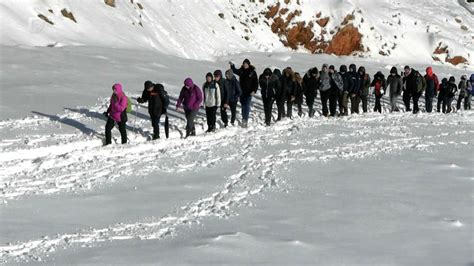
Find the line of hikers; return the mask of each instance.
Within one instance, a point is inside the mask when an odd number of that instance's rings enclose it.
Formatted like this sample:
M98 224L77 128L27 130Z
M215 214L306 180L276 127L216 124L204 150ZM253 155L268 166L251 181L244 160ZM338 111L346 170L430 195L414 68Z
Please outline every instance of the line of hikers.
M389 91L391 112L398 112L397 100L402 96L406 112L419 113L418 99L424 94L425 98L425 108L428 113L433 111L433 98L437 97L437 112L448 113L452 111L452 104L458 90L457 109L461 109L462 101L465 110L471 110L471 98L474 93L474 73L468 80L465 74L457 86L454 77L443 78L441 83L431 67L426 68L425 76L406 65L400 76L396 67L393 66L387 79L380 70L375 74L372 80L363 66L357 68L355 64L350 64L348 70L346 65L341 65L338 73L334 66L323 65L320 72L317 67L310 68L303 76L288 67L283 70L266 68L258 77L255 68L246 58L238 70L233 63L229 62L230 67L223 78L221 70L206 74L206 80L201 89L189 78L185 79L176 104L176 111L185 113L186 123L186 133L185 138L196 135L194 120L201 106L205 107L208 132L214 132L216 128L216 117L218 108L225 128L229 125L229 117L227 111L230 110L230 124L235 126L237 103L241 103L242 117L241 127L247 128L253 99L260 87L264 110L266 127L271 125L273 107L275 102L277 107L277 122L286 117L293 118L293 105L297 107L299 117L303 115L302 105L305 98L309 117L314 117L315 113L314 104L319 90L322 107L322 115L327 117L344 116L359 112L360 102L364 113L368 111L369 92L375 96L374 112L382 112L381 99ZM127 142L126 130L127 112L131 112L131 99L125 96L120 83L112 86L113 92L108 110L104 113L108 118L106 126L106 145L111 143L111 130L117 123L123 143ZM148 109L153 129L153 139L160 138L159 127L160 117L168 112L169 96L163 86L146 80L142 96L137 99L138 104L148 102ZM165 131L168 137L167 127Z

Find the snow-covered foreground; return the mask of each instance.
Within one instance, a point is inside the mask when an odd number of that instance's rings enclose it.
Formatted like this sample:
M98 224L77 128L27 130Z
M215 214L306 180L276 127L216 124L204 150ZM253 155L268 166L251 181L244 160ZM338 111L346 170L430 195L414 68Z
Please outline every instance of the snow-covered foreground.
M129 95L138 96L143 80L159 78L175 98L181 83L188 73L199 83L206 72L225 65L229 59L238 60L245 56L255 59L257 67L290 65L302 72L315 62L346 63L344 59L293 54L255 54L223 59L219 62L198 62L144 52L81 47L53 49L33 48L2 48L2 66L11 65L15 56L16 67L2 68L2 111L0 151L0 262L41 261L60 264L79 263L244 264L266 263L358 264L462 265L472 262L472 204L474 115L463 111L452 114L366 114L334 119L305 117L282 121L271 127L264 127L261 100L254 100L254 115L249 129L234 127L219 130L214 134L204 134L205 118L198 117L198 137L182 140L183 115L170 111L172 132L169 140L147 141L151 129L145 107L136 108L128 119L130 144L101 147L105 121L102 115L112 82L122 81ZM366 65L372 74L376 68L387 69L386 64L360 59L357 63ZM462 73L455 69L434 67L441 75ZM16 101L28 100L32 100L21 107ZM57 68L58 61L69 65Z

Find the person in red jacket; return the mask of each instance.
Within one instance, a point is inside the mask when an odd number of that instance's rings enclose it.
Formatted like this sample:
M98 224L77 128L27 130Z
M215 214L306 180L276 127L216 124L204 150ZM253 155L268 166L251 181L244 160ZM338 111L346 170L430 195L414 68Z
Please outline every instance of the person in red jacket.
M433 99L439 90L439 81L437 75L433 72L432 67L427 67L426 70L426 75L424 76L427 85L425 93L425 107L427 112L431 114L433 107L432 103Z

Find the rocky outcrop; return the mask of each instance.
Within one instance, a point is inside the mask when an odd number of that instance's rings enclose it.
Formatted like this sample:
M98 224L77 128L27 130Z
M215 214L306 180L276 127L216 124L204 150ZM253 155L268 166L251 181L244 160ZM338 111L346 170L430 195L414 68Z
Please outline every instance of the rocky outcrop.
M348 24L350 25L345 26L336 33L333 38L330 42L325 52L329 54L334 54L339 56L342 55L350 55L357 51L362 51L362 36L356 27L355 28L352 24Z
M63 9L62 8L61 13L64 17L71 19L73 22L77 23L77 22L73 14L71 14L73 13L66 10L68 9Z

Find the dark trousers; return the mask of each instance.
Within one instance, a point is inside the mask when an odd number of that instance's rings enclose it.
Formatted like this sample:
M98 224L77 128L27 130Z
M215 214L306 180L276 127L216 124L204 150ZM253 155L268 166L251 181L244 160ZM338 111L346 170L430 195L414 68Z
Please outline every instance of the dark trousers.
M308 107L309 113L309 117L313 117L315 112L314 109L314 105L315 97L313 96L306 96L306 103Z
M376 94L375 99L375 103L374 112L377 112L381 113L382 111L381 105L381 101L382 95L378 96Z
M431 113L433 108L433 104L432 104L434 95L425 94L425 108L428 113Z
M444 104L445 97L443 95L439 94L438 93L437 104L437 112L441 112L441 108Z
M452 111L452 107L451 106L454 99L454 96L445 96L443 102L443 107L442 105L443 113L450 113Z
M265 123L266 125L270 125L272 117L272 113L273 105L274 100L272 99L263 99L264 109L265 119Z
M214 107L207 107L205 108L206 114L206 118L208 127L208 131L212 131L215 130L216 120L217 106L212 106Z
M105 141L105 145L111 144L111 131L114 127L115 125L115 121L109 117L106 124L105 131L106 140ZM126 144L127 142L126 122L117 122L119 131L120 131L121 136L122 144Z
M198 110L191 111L187 111L185 110L186 126L186 137L189 136L195 136L196 134L195 129L194 120L198 112Z
M151 122L152 122L153 132L153 139L156 139L160 137L159 128L160 120L161 116L155 116L150 114Z
M414 114L419 112L419 108L418 103L419 99L421 96L420 94L416 93L415 92L412 96L413 102L413 112Z
M351 113L354 114L352 113L357 113L358 115L359 111L359 106L360 100L360 96L356 95L352 96L352 94L350 98L351 100Z
M236 113L237 105L237 101L230 101L229 104L230 109L231 113L231 124L235 124L234 123L236 119ZM227 114L226 115L227 117Z
M251 108L252 96L250 95L246 96L241 96L240 99L242 111L242 120L244 121L248 121L250 114Z
M471 100L469 95L467 96L461 96L461 94L458 98L456 107L459 111L461 109L462 101L464 101L464 110L470 110L470 102Z
M287 117L291 119L292 117L293 105L294 101L292 101L289 99L286 104L287 106Z
M343 115L348 115L348 99L349 95L347 91L345 91L340 93L339 93L338 97L339 113Z
M402 98L404 103L406 112L412 111L411 110L410 105L410 101L412 97L410 93L407 93L406 90L403 94L403 98Z
M285 117L285 98L279 98L277 99L276 100L278 113L278 117L277 120L281 120L280 119Z
M360 97L362 104L362 108L364 113L367 113L368 109L368 96L366 95L361 95Z
M220 109L220 113L222 122L224 123L224 127L227 127L228 123L228 115L226 110L223 105L222 107L221 105Z
M337 100L338 96L337 93L330 89L330 90L325 91L321 91L321 99L323 110L322 109L323 115L324 116L328 116L330 112L330 116L335 116L337 111ZM329 102L329 113L328 110L328 100Z

